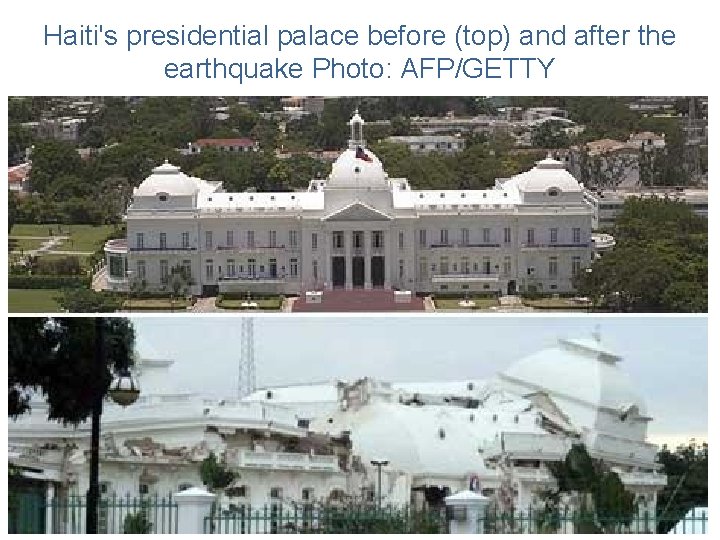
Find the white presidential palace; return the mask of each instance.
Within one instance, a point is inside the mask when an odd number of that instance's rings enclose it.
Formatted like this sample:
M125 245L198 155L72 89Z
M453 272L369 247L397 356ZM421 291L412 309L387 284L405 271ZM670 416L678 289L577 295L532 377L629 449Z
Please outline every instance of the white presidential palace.
M667 481L656 460L657 447L646 440L650 416L644 401L622 367L622 359L596 337L562 340L511 364L490 379L393 383L372 379L264 388L237 400L192 393L173 387L173 362L140 341L135 369L141 392L140 401L124 409L107 401L103 416L100 453L101 490L104 497L176 493L201 484L200 463L212 452L240 476L220 498L221 506L239 508L322 501L373 500L379 490L383 503L421 508L442 505L444 497L470 489L489 498L495 507L528 510L542 503L542 492L557 485L547 464L563 460L573 444L584 443L590 455L615 471L650 520L643 525L651 528L658 494ZM85 494L88 486L90 429L86 423L75 428L48 421L46 407L40 399L33 403L32 412L8 423L8 458L43 501ZM53 515L49 505L46 524L58 532L70 527L67 514ZM387 460L380 483L373 460ZM569 498L563 502L571 509L577 502Z
M150 291L166 289L171 275L181 269L191 278L190 292L198 296L229 292L257 292L283 294L336 289L383 289L400 291L461 293L465 291L508 294L532 290L548 294L572 291L571 277L590 264L592 252L591 225L592 210L583 197L583 188L558 160L544 159L530 170L508 179L498 179L492 190L413 190L407 178L389 178L377 156L366 148L363 138L363 119L356 113L350 121L351 136L347 149L337 158L327 179L313 179L305 192L224 192L222 184L189 176L168 162L159 166L136 188L127 212L127 239L110 240L105 247L108 289L125 290L136 284Z

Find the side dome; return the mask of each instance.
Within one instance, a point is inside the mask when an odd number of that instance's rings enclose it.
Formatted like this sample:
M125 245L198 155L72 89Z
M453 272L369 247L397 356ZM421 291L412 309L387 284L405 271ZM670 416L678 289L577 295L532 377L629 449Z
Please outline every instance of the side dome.
M548 157L536 163L535 167L528 171L520 174L515 177L518 189L523 192L528 193L545 193L552 197L564 193L580 193L583 189L576 179L565 169L564 164L560 161L555 160L548 156Z
M150 196L154 197L163 194L174 196L194 196L198 190L198 186L195 180L183 173L179 167L173 165L166 161L164 164L154 168L152 174L144 180L134 192L135 196Z

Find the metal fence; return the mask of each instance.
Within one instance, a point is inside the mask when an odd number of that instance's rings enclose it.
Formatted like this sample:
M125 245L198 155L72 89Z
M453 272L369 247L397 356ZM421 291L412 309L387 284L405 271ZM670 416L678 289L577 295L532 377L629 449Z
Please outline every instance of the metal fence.
M98 532L103 534L146 533L166 534L178 532L177 525L178 508L171 496L161 497L156 495L136 497L111 495L100 499L98 507ZM58 497L48 501L44 497L26 493L11 495L8 518L8 532L30 534L44 533L67 534L85 534L87 502L85 497L75 496Z
M204 519L204 532L216 534L285 534L302 533L325 534L351 533L356 534L369 533L447 533L447 526L444 509L437 511L417 511L408 506L400 508L380 508L364 506L350 507L340 507L328 505L306 504L290 505L273 504L260 507L241 505L228 510L213 510L212 514Z
M707 513L692 510L682 517L659 517L648 512L638 512L626 516L601 515L585 512L561 511L519 511L511 513L497 513L489 512L479 519L479 530L488 534L587 534L597 533L618 534L651 534L668 532L703 534L707 533Z

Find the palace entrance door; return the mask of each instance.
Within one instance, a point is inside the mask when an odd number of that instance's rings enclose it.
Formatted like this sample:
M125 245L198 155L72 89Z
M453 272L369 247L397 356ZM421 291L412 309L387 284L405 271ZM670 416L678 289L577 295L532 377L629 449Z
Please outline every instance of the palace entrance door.
M380 288L384 287L385 281L385 267L384 256L373 256L371 259L371 283L373 288L380 287Z
M345 288L345 279L346 275L345 270L345 256L333 256L332 259L332 282L333 288Z
M352 282L353 288L363 288L365 281L365 261L363 256L354 256L352 259Z

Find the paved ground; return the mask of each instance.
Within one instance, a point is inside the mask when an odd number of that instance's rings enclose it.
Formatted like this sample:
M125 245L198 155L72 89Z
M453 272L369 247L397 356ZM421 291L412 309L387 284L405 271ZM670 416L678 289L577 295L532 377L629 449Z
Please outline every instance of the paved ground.
M219 308L215 305L216 297L200 297L192 307L189 311L198 313L219 312L223 312L227 311Z
M292 312L392 312L425 311L425 306L423 299L418 297L412 297L409 303L396 303L393 291L380 289L370 290L334 290L324 291L321 304L307 303L302 295L292 305Z

